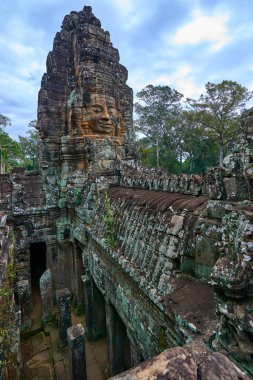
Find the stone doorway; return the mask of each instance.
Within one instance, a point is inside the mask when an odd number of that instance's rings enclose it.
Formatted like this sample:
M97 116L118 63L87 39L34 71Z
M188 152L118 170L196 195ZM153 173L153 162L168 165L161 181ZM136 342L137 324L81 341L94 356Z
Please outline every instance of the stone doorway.
M39 280L42 274L45 272L46 268L46 243L44 242L36 242L38 243L34 243L30 244L30 262L31 280L31 284L32 288L39 288Z
M90 339L94 340L98 340L106 336L106 322L105 301L103 295L96 285L91 275L87 274L82 277L83 281L84 290L85 306L85 314L87 335L88 335Z
M85 274L85 272L82 259L82 252L84 248L81 243L80 243L76 240L75 239L74 250L74 285L73 289L74 297L74 302L76 309L77 314L83 313L84 311L85 298L84 293L84 287L83 283L82 278Z
M126 327L113 305L109 301L106 305L107 332L108 355L110 371L113 376L124 371L131 368L131 346L130 341L127 335Z
M31 285L32 309L31 317L33 325L33 328L40 326L40 322L37 316L41 314L41 301L39 284L39 280L41 276L46 270L46 244L47 243L43 242L30 243L30 263Z

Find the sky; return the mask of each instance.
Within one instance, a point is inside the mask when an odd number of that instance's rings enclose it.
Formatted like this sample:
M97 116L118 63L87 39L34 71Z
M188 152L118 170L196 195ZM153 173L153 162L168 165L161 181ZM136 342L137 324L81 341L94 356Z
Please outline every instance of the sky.
M112 45L119 49L120 61L128 70L128 85L133 88L135 94L147 85L166 85L182 93L186 97L196 98L205 91L206 82L219 83L223 80L233 80L253 91L253 51L252 47L253 37L253 0L91 0L85 2L78 0L1 0L0 5L0 114L10 117L12 125L5 130L16 140L19 134L25 136L30 121L36 119L38 94L48 52L52 49L52 45L55 34L60 30L64 16L73 10L80 11L86 5L90 5L96 17L100 19L103 29L110 31Z

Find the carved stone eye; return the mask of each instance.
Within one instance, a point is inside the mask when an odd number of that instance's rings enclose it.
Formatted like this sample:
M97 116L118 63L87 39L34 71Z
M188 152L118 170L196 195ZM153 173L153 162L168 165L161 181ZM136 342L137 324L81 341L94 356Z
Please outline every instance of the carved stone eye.
M117 115L117 111L116 108L112 107L114 106L110 106L109 105L108 110L109 115L116 116Z
M96 114L103 112L102 111L102 107L98 106L93 106L92 108L92 112Z

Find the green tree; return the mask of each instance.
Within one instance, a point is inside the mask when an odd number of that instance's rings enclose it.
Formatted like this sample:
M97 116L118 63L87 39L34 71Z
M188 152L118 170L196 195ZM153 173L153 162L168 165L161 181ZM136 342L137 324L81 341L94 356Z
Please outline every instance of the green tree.
M10 138L8 134L4 131L0 131L0 150L1 170L1 174L2 174L10 172L13 167L19 166L23 166L24 160L24 158L18 142Z
M36 120L32 120L28 125L29 130L26 132L28 136L27 137L21 136L19 136L19 142L20 148L26 160L26 165L33 170L39 168L39 161L38 157L39 147L39 135L36 129L35 128L36 124Z
M0 115L0 130L4 130L2 129L8 125L11 125L11 120L7 117L1 114Z
M206 94L200 96L198 100L187 99L187 103L194 112L196 124L203 127L207 135L215 139L219 147L219 165L223 167L223 162L224 150L229 142L233 141L238 136L239 120L239 115L241 110L244 109L246 103L253 95L248 89L233 81L224 80L220 83L216 84L208 82L205 87L206 89Z
M23 156L19 144L15 140L11 139L5 130L4 130L6 126L11 124L11 120L7 117L1 114L0 115L0 173L3 174L9 172L13 167L22 165L23 161Z
M136 122L138 131L145 135L151 145L155 148L156 158L156 165L158 169L160 166L160 154L162 149L165 136L167 136L167 142L169 141L168 136L173 136L176 132L181 111L180 99L182 99L183 95L175 90L170 88L169 86L157 86L149 85L136 94L141 103L136 102L134 106L136 114L140 117Z
M181 149L182 153L183 160L182 171L189 173L201 173L205 172L209 168L218 165L218 146L213 136L209 136L202 124L195 121L196 116L194 111L190 111L184 110L183 113Z

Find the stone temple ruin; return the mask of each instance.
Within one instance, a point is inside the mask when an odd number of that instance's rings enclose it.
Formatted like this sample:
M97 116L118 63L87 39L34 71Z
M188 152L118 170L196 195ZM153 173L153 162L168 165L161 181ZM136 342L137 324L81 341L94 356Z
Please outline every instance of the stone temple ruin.
M110 34L103 30L99 20L93 15L91 7L85 6L82 12L73 12L64 18L61 30L55 37L52 50L47 57L47 72L42 79L38 103L38 128L40 136L40 174L34 175L17 170L10 174L0 176L1 202L1 256L0 279L4 281L12 246L17 266L17 277L13 293L15 297L10 309L16 323L11 330L13 356L17 356L18 365L11 378L15 378L24 366L20 352L19 332L26 334L33 331L32 310L32 288L40 285L42 311L41 322L44 326L54 318L54 306L58 305L59 344L63 347L69 343L71 373L65 378L86 379L84 339L99 339L106 336L108 351L108 376L117 379L245 379L253 377L253 215L252 200L253 178L253 108L242 114L240 138L236 149L224 161L224 168L214 168L204 177L183 175L170 177L142 168L136 163L132 132L132 91L127 85L127 69L119 63L119 54L110 41ZM71 306L85 314L85 325L71 326ZM6 366L2 365L2 378L8 378ZM6 355L2 348L0 356Z

